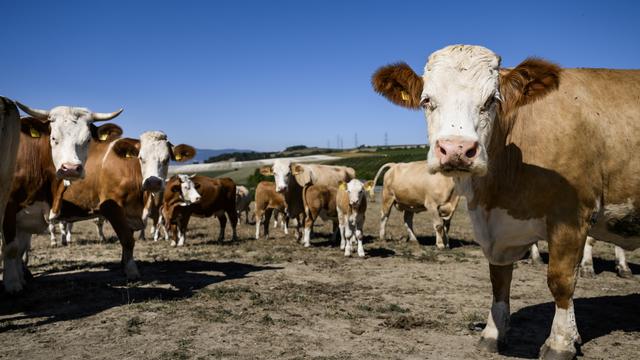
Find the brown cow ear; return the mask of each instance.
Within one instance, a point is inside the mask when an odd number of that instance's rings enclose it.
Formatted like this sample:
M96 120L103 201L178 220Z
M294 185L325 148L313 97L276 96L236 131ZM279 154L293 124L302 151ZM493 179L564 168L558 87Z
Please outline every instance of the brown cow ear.
M260 174L264 176L273 176L272 166L264 166L260 168Z
M557 65L542 59L534 58L529 58L510 71L500 70L500 91L502 98L502 110L503 114L507 114L519 107L533 102L545 96L549 93L557 89L559 85L561 68Z
M171 187L171 191L175 193L177 193L181 192L181 185L177 184Z
M373 75L371 80L374 90L385 97L392 102L403 107L414 109L420 109L420 99L424 84L423 79L419 76L405 63L398 63L385 66L378 69Z
M49 120L41 120L36 118L30 117L24 117L20 119L21 123L21 132L33 138L39 138L46 135L50 135L50 124Z
M137 158L139 151L139 140L135 139L128 138L120 139L113 144L113 150L118 157L125 158Z
M195 157L196 153L196 149L189 145L184 144L180 144L176 146L172 146L172 160L176 161L181 162L187 161Z
M114 140L122 136L123 132L122 128L115 124L111 123L107 123L100 126L96 126L93 124L90 125L92 136L95 140L102 142L109 142Z
M291 170L293 175L296 176L297 176L303 173L304 172L304 168L301 165L297 164L295 165L293 165Z

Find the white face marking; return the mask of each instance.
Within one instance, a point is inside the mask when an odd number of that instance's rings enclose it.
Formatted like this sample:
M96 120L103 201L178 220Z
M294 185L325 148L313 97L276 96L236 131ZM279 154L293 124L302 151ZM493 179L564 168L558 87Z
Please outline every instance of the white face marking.
M499 88L499 72L500 58L488 49L478 46L463 46L457 45L447 47L433 53L426 64L423 78L425 83L421 97L425 110L425 115L428 121L428 137L431 145L427 157L429 168L432 173L443 171L437 142L455 142L478 143L473 162L461 172L448 168L450 175L484 175L487 170L487 158L486 149L497 113L497 101L500 97Z
M283 159L276 159L272 167L272 171L275 179L276 191L279 192L283 192L287 190L288 186L289 178L291 174L291 161Z
M346 190L348 194L350 206L357 207L361 202L365 195L364 188L364 184L360 181L356 179L351 179L347 184Z
M60 171L64 165L68 167L79 166L83 166L87 158L89 143L91 136L89 125L93 122L91 111L85 108L80 108L63 106L59 106L52 109L49 113L50 126L51 130L50 135L50 142L53 162L57 172ZM80 177L84 177L84 168L80 172Z
M141 165L143 188L150 187L155 191L159 191L163 190L165 181L167 177L170 158L169 143L166 134L158 131L151 131L143 133L140 137L140 149L138 157Z
M184 202L183 206L184 205L188 205L198 202L201 198L199 192L195 189L195 185L191 179L191 177L187 175L180 174L178 177L180 181L181 185L181 197Z

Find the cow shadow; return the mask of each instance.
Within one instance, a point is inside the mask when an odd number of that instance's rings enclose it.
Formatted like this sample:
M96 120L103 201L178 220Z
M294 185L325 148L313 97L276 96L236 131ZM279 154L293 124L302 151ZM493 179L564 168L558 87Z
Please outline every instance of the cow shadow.
M617 274L616 265L616 260L610 260L604 259L597 257L593 257L593 265L596 276L604 272L609 272ZM640 274L640 265L631 262L627 262L630 269L634 275ZM547 252L541 252L540 254L542 261L547 265L549 261L549 256ZM529 258L529 253L526 254L525 260Z
M450 249L468 246L479 246L472 241L470 241L449 237L449 245ZM424 246L436 246L436 238L434 234L430 236L421 236L417 237L418 243Z
M640 332L640 307L636 306L640 303L640 294L631 294L618 296L606 296L590 298L582 298L574 299L574 305L578 328L583 344L616 331L631 332ZM549 334L555 311L555 305L552 301L523 308L512 314L510 329L507 335L507 344L504 350L500 352L502 355L526 358L537 358L541 347Z
M177 300L192 297L201 289L209 285L247 277L256 272L281 269L280 267L258 266L235 262L211 262L197 260L173 261L138 262L143 280L128 284L118 264L104 262L96 263L79 263L69 262L56 265L55 271L38 273L21 294L12 296L4 292L0 292L0 333L10 330L43 325L87 317L118 306L157 300ZM18 325L11 322L26 319L33 319L36 321Z

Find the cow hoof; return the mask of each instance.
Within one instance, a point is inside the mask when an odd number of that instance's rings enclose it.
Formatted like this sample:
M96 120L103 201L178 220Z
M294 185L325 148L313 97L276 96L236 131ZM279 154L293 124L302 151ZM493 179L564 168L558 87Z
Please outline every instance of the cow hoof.
M593 267L591 266L585 266L580 268L580 276L584 278L594 278L595 276L595 272Z
M477 347L482 351L489 353L498 353L504 346L504 342L494 339L481 337L478 343Z
M618 276L621 278L623 278L628 279L633 278L633 274L630 269L626 269L618 268L617 271Z
M545 343L540 350L539 359L550 360L569 360L574 359L576 355L576 351L565 350L561 351L555 350L551 348Z
M177 245L175 241L171 241L170 246L172 247L176 247L176 245Z

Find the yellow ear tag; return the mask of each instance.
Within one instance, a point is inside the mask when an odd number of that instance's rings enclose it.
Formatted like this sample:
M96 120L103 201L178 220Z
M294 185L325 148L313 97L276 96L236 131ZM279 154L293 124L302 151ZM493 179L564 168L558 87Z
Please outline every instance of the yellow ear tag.
M409 96L403 89L401 92L401 97L403 101L409 101Z
M179 154L175 154L175 159L176 161L180 161L182 158L183 157Z
M102 133L101 135L100 133L99 140L101 141L105 141L108 137L108 133Z
M40 132L36 129L32 127L30 127L30 136L33 138L40 138L41 136Z
M346 183L340 183L339 185L339 189L342 190L346 190L347 186L346 187Z

